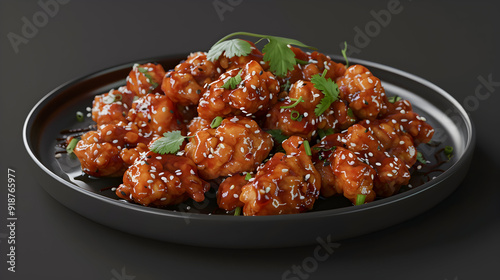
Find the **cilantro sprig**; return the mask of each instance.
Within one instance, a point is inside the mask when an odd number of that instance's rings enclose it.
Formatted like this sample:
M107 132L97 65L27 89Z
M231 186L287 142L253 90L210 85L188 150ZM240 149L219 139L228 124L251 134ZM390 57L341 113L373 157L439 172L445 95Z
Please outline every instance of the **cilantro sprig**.
M265 131L270 134L277 142L281 143L287 139L289 138L289 136L283 135L281 130L277 129L273 129Z
M308 48L313 50L316 48L306 45L298 40L275 36L258 34L246 32L236 32L227 35L214 44L209 51L207 56L208 60L213 61L217 60L222 54L229 58L236 56L244 56L250 54L251 50L251 46L250 43L241 39L227 39L237 36L246 36L259 38L258 42L264 39L268 40L268 43L263 47L262 51L264 54L263 60L269 62L270 71L278 76L282 77L286 75L289 70L293 70L293 67L298 63L295 57L295 53L287 45L294 45L300 47Z
M314 85L315 88L323 92L324 96L318 105L316 106L315 111L316 116L319 116L325 112L330 106L334 101L338 100L339 89L336 83L332 80L330 78L326 79L325 76L327 71L326 68L322 75L318 74L312 76L311 81Z
M236 89L237 86L241 83L242 79L242 78L241 74L243 69L241 69L236 76L229 78L222 86L222 88L227 89Z
M162 137L157 140L151 145L150 150L158 154L173 154L179 151L180 148L185 139L192 137L193 136L182 136L180 131L169 131L171 132L164 133Z

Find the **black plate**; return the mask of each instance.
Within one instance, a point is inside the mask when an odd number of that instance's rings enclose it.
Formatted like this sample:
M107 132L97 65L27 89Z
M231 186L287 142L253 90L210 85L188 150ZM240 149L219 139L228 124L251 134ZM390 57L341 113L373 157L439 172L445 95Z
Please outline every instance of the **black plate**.
M125 79L134 63L129 63L98 72L67 83L53 90L34 106L25 123L23 133L26 149L39 168L36 173L44 189L57 200L74 211L97 222L116 229L146 237L172 242L201 246L240 248L300 246L315 243L318 237L336 240L357 236L385 228L411 218L433 207L456 189L467 172L472 156L475 139L473 125L461 105L447 93L432 83L410 74L387 66L367 61L352 59L351 63L364 65L380 78L388 96L397 95L411 102L415 111L425 117L436 130L433 141L442 143L439 147L420 145L419 150L435 165L434 155L445 145L454 146L454 157L440 165L439 169L424 175L422 170L414 170L420 174L414 176L413 187L389 198L380 199L361 206L348 206L341 197L319 201L313 211L301 214L257 217L249 217L201 213L214 208L213 203L203 204L184 204L172 209L157 209L120 201L109 188L118 184L120 179L96 180L81 174L78 160L65 155L56 159L57 139L63 130L88 126L93 122L88 118L82 123L75 120L76 111L87 113L86 108L90 106L94 96L125 84ZM145 60L138 63L155 61L161 63L167 70L172 68L187 55L176 55ZM332 56L335 61L340 57Z

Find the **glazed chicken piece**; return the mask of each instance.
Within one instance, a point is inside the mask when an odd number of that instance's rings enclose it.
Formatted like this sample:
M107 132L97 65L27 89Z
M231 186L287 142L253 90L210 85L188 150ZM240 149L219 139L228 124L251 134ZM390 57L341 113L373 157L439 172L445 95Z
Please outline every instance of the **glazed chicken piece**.
M393 119L401 126L400 130L404 130L405 131L412 136L415 146L417 146L422 143L427 143L431 140L434 133L432 126L427 123L425 118L418 115L417 113L413 112L411 104L408 100L400 100L394 103L388 103L388 109L386 114L384 117L388 121Z
M274 215L300 213L312 209L314 202L318 198L321 186L321 179L320 175L313 165L311 157L307 155L303 143L303 139L297 136L293 136L283 142L283 147L287 154L281 153L277 153L266 163L260 166L254 178L250 179L248 184L243 186L240 200L245 203L243 210L244 216Z
M134 101L132 108L129 112L127 120L133 124L139 132L141 136L152 139L154 135L161 135L165 132L184 129L179 117L175 106L167 96L155 94L148 94Z
M286 76L280 79L280 83L284 85L287 83L291 85L300 80L310 81L312 77L317 74L322 74L324 70L327 70L325 78L329 78L334 81L345 74L346 69L344 64L332 61L330 57L316 51L311 53L307 53L296 47L290 46L290 48L295 54L295 58L301 61L295 65L293 70L289 71Z
M417 161L417 153L416 148L413 142L413 138L407 133L403 131L401 126L398 122L391 119L378 119L373 121L365 120L357 123L369 130L382 146L389 154L397 157L405 163L406 167L409 168Z
M116 190L116 195L121 198L141 204L145 206L162 206L179 204L190 198L198 202L202 202L205 198L204 194L209 190L210 186L207 182L199 178L197 169L195 164L187 157L168 154L162 155L150 151L143 154L143 156L135 160L134 164L129 167L123 176L123 183Z
M337 84L340 90L339 97L344 100L347 101L355 116L361 119L368 119L373 120L380 114L384 114L386 107L386 98L384 89L381 84L380 80L374 76L367 68L361 65L353 65L348 68L344 76L337 80Z
M277 96L280 89L279 83L271 73L264 70L258 62L254 61L250 61L241 68L235 68L224 73L216 80L207 86L207 90L199 102L198 111L199 117L210 120L218 116L224 117L230 115L245 115L247 116L263 114L270 106L276 102ZM237 84L235 88L222 88L226 81L239 75L242 80Z
M208 128L197 131L189 141L185 148L186 156L193 160L198 167L201 177L206 180L210 180L221 176L225 176L246 171L249 172L255 170L258 165L266 158L273 146L273 141L270 135L259 128L256 122L248 118L240 117L234 117L230 119L224 119L220 125L216 129Z
M132 70L127 78L127 87L131 92L140 97L150 93L161 93L161 87L163 79L165 72L163 68L160 64L147 63L142 65L136 64L134 65Z
M365 195L365 202L370 202L374 200L376 195L373 190L376 171L350 150L340 147L334 147L323 150L318 153L321 160L317 158L315 166L318 171L321 175L322 180L321 193L324 197L329 197L336 194L342 194L354 204L355 204L358 195Z
M308 81L299 80L290 87L289 96L283 101L277 103L271 108L266 116L265 125L263 126L267 129L279 129L283 135L292 136L292 135L299 136L308 140L315 135L319 122L320 118L316 116L314 110L324 96L322 92L314 87L314 84ZM300 98L302 98L302 102L298 102Z
M125 122L128 112L132 106L135 95L125 87L121 87L117 90L113 89L106 93L99 95L94 98L92 110L92 119L96 122L98 126L105 124L110 124L114 123Z
M183 106L197 105L201 96L204 94L206 85L212 82L220 76L225 70L221 68L218 62L212 62L207 59L206 53L202 52L197 52L189 55L185 61L177 65L173 71L168 71L163 80L162 89L165 94L174 102Z
M231 211L238 207L243 207L244 203L240 201L241 190L243 186L249 182L245 179L245 175L236 174L230 177L227 177L219 186L217 193L217 203L219 208L223 209L227 211Z
M263 68L263 69L267 71L269 67L269 63L264 61L263 60L263 54L256 48L254 43L250 41L244 40L251 44L251 51L248 55L244 56L234 56L230 58L226 57L224 52L218 59L219 65L226 70L229 70L237 68L242 68L251 61L255 61L259 63Z
M329 109L328 109L319 117L319 122L316 128L325 130L330 129L334 132L339 132L346 129L355 123L356 123L356 119L352 112L352 110L348 108L348 105L342 100L336 100L331 104Z
M376 171L375 178L372 178L373 182L373 189L378 196L386 197L397 193L402 185L407 185L410 178L410 174L408 168L405 163L396 156L390 154L384 145L379 141L371 130L359 124L354 124L344 133L331 134L323 138L319 144L313 147L313 151L320 150L318 157L315 157L316 166L321 163L321 158L325 159L331 156L322 151L334 150L340 147L350 150L360 160ZM326 169L322 169L322 176L326 178L333 175L328 175ZM337 192L327 192L325 188L323 195L335 194Z
M122 126L111 124L106 124L99 127L98 131L91 131L84 134L78 142L74 150L74 152L80 161L82 169L85 173L95 177L99 177L108 176L112 177L121 176L127 167L124 163L120 156L121 150L128 144L126 136L128 131Z
M195 117L188 125L188 136L192 136L193 135L197 132L201 130L207 129L211 128L211 121L204 119L203 119L199 117Z

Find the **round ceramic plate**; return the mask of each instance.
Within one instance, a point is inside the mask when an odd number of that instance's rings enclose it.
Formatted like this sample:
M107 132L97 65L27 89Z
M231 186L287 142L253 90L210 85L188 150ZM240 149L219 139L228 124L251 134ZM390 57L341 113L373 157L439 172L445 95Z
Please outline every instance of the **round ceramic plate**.
M120 183L120 178L108 179L96 179L82 174L78 159L66 154L55 156L61 149L58 145L62 138L92 125L92 120L87 116L83 122L77 122L75 115L78 110L86 115L95 95L103 93L123 85L133 63L129 63L101 71L67 83L52 91L36 104L27 117L23 132L26 149L39 168L35 171L44 189L57 200L74 211L97 222L119 230L146 237L171 242L200 246L242 248L299 246L317 242L317 238L326 238L332 241L357 236L385 228L411 218L433 207L456 189L467 172L472 156L475 138L473 126L468 116L459 103L443 90L428 81L402 71L376 63L352 59L350 63L364 65L380 78L388 96L397 95L411 102L415 111L425 118L436 130L432 145L421 145L417 148L430 162L422 169L414 169L411 184L396 195L359 206L354 206L341 197L318 200L313 210L306 213L288 215L253 217L226 215L217 211L214 201L215 194L213 190L207 194L208 199L201 203L188 202L166 209L150 208L120 200L110 189ZM175 55L145 60L137 63L158 62L166 69L171 69L188 55ZM454 146L453 158L442 160L442 149L445 145ZM334 60L342 61L339 57L332 56Z

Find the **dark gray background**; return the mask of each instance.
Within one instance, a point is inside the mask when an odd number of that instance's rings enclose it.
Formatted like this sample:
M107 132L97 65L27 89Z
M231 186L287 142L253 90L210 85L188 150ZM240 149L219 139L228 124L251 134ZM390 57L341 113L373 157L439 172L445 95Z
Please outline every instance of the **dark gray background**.
M117 64L165 54L207 49L222 36L232 31L245 31L291 37L316 47L323 52L340 54L339 45L343 40L353 45L356 25L362 29L374 18L371 12L386 9L388 1L231 1L236 6L220 18L212 3L228 3L228 0L208 1L72 1L66 4L25 44L21 44L16 55L7 37L9 31L21 35L22 17L30 19L42 8L34 1L0 1L0 119L3 130L1 134L1 173L6 177L8 167L16 169L17 178L17 273L7 273L5 228L6 206L6 178L0 188L0 279L8 279L123 279L122 273L142 279L281 279L284 272L313 254L315 246L281 249L244 251L190 247L140 238L99 225L65 208L43 191L30 172L37 168L25 152L21 137L22 125L30 109L49 91L68 80ZM500 262L500 192L498 178L500 149L498 143L500 87L494 87L491 95L478 101L476 108L466 106L476 126L477 144L472 166L464 182L447 200L419 217L379 232L339 242L340 246L331 256L308 275L309 279L499 279L498 266ZM391 22L373 37L365 48L351 56L389 65L428 79L450 93L462 104L473 97L479 76L491 75L493 81L500 81L499 7L493 1L402 1L400 14L392 15Z

